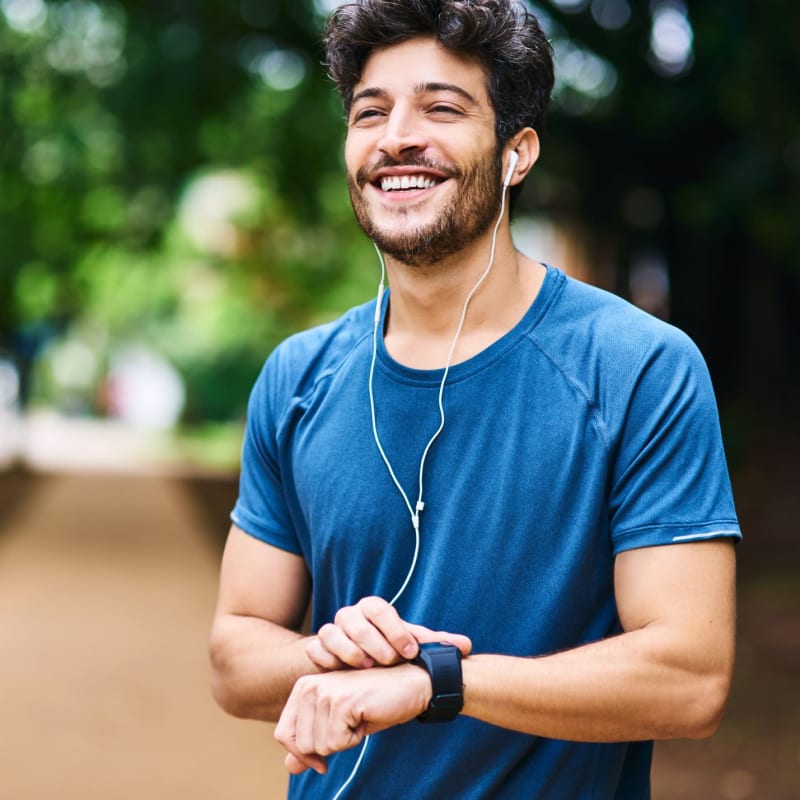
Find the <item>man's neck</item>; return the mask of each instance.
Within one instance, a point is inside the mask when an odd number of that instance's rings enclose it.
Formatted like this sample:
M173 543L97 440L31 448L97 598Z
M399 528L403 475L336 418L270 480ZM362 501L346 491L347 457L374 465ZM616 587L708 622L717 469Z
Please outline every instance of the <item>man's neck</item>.
M433 265L407 266L387 257L387 270L392 291L385 341L388 352L400 363L419 369L437 369L445 366L466 299L485 271L489 262L490 243L481 239L474 246L444 262ZM544 268L515 250L510 235L499 237L491 270L471 299L461 334L458 339L451 363L459 363L479 353L514 327L524 315L538 292L544 276Z

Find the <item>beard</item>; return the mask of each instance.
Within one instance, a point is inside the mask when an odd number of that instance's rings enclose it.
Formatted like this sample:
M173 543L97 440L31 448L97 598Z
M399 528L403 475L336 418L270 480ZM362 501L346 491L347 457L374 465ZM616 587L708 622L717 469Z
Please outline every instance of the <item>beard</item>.
M475 163L463 171L457 171L415 156L399 162L387 157L371 167L359 170L355 177L348 173L347 180L350 199L358 224L379 249L403 264L417 266L434 264L462 251L485 232L495 220L499 212L502 196L501 177L502 165L501 154L499 150L493 156ZM368 176L378 169L402 165L436 169L451 179L459 179L458 192L453 195L432 221L424 224L415 224L409 221L407 228L382 229L375 221L361 190L368 181ZM399 219L410 216L410 209L398 208L391 212Z

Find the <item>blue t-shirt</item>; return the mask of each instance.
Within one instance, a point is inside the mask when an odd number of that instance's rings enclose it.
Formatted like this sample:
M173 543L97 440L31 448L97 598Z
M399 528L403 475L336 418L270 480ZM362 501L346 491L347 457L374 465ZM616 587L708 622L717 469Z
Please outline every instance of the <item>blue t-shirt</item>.
M525 316L510 332L476 356L451 368L444 392L445 426L426 460L419 560L410 582L395 606L405 620L470 636L475 651L534 657L601 639L620 631L613 586L614 555L627 549L723 537L740 538L720 434L716 405L705 363L688 336L610 294L579 282L548 266L544 284ZM368 390L374 311L372 302L330 324L290 337L271 354L252 392L243 454L240 495L231 518L247 534L304 557L313 580L313 628L331 620L338 609L373 593L391 599L402 584L413 558L415 539L408 511L380 456L373 437ZM345 797L394 798L411 793L417 798L635 800L648 797L651 743L578 744L508 731L464 716L446 725L422 726L416 720L372 736L365 758ZM382 444L405 491L415 502L421 453L439 423L438 394L442 371L410 369L392 360L379 339L374 377L377 426ZM289 797L331 799L349 775L358 753L355 749L331 757L325 777L310 771L291 780Z

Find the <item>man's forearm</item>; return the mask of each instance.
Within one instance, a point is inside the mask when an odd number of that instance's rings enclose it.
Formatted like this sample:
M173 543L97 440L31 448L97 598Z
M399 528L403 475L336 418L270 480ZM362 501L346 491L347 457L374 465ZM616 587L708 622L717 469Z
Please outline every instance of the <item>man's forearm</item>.
M304 651L309 638L296 632L259 618L226 614L216 620L211 634L210 651L212 671L212 690L215 700L227 713L243 718L276 721L279 717L292 688L299 677L319 672Z
M492 724L545 737L581 741L626 741L667 738L697 738L710 735L719 724L729 690L732 659L718 661L673 657L655 632L642 629L561 653L538 658L524 658L496 655L474 655L463 660L465 704L463 713Z

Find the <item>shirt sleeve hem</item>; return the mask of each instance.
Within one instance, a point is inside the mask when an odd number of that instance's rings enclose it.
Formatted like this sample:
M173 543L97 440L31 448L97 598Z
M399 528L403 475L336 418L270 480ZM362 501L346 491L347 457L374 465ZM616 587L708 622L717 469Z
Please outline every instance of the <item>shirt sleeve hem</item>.
M699 524L683 523L671 525L653 525L617 533L614 537L614 556L626 550L644 547L695 542L724 538L730 538L737 542L742 539L741 529L735 520L721 520L715 522Z
M262 521L256 519L245 511L237 503L230 515L230 519L236 526L249 535L268 544L297 555L302 555L301 549L292 535L287 535L285 531L277 530L264 525Z

